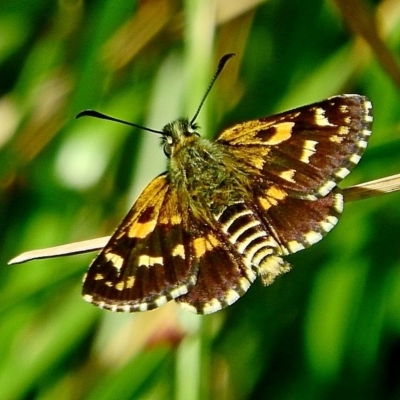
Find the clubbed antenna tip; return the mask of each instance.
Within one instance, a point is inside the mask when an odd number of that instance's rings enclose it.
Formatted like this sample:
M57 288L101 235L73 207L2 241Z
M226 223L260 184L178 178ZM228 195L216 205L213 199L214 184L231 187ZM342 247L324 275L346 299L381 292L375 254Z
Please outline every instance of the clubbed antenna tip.
M214 76L213 76L209 85L205 93L195 114L190 122L190 125L192 125L196 119L208 95L213 86L214 83L222 71L226 63L231 57L235 56L235 53L230 53L225 55L220 59L220 60L215 71Z

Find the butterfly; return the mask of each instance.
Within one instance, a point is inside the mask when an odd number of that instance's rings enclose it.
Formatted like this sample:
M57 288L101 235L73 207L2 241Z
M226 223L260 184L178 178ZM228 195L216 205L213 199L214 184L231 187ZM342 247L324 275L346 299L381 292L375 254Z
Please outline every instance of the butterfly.
M168 124L160 131L153 131L161 135L165 154L168 159L167 171L157 177L146 187L109 241L90 266L83 283L83 298L101 308L121 312L148 311L174 300L185 309L198 314L210 314L233 304L246 292L258 276L265 285L270 285L277 277L291 269L284 256L300 251L320 241L337 223L343 208L343 196L337 185L359 161L367 145L372 125L371 103L366 97L354 94L334 96L322 101L278 114L237 124L221 132L215 142L202 138L194 121L214 81L231 54L222 58L212 81L193 120L180 119ZM81 114L114 119L90 110Z

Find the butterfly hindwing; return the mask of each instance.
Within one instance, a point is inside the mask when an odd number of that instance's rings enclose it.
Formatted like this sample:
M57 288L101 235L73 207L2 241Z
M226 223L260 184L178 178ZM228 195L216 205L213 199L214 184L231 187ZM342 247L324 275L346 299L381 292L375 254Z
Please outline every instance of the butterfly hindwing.
M343 179L358 162L366 147L371 131L371 104L367 98L357 95L341 95L332 97L323 101L272 116L242 123L225 130L219 136L218 141L228 146L233 155L247 165L264 180L277 184L301 197L324 196L332 190L339 181Z
M215 216L214 222L194 242L199 265L199 270L196 285L185 295L175 300L187 310L202 314L208 314L224 308L238 300L247 290L258 274L263 277L268 274L271 283L276 276L288 271L291 267L278 255L287 254L281 247L268 226L261 218L254 205L240 201L224 208L220 214Z
M200 314L207 314L215 312L230 305L240 298L248 289L257 276L250 266L237 252L234 247L217 232L213 232L213 228L208 231L193 240L196 257L199 266L196 284L188 293L177 298L176 300L184 309Z
M339 189L335 189L325 196L314 200L302 199L291 196L286 192L277 186L271 186L267 188L256 188L254 195L254 203L262 221L268 228L274 241L277 243L275 255L288 255L304 249L318 242L336 225L343 210L343 196ZM266 280L267 269L260 265L261 273L264 283L268 284L272 283L274 277L272 272Z
M157 307L176 297L186 293L195 284L198 265L193 259L192 246L188 232L189 224L187 209L179 203L176 191L171 190L167 176L164 174L153 180L144 191L103 250L93 262L89 269L83 285L83 294L85 299L102 308L110 309L114 311L143 311Z

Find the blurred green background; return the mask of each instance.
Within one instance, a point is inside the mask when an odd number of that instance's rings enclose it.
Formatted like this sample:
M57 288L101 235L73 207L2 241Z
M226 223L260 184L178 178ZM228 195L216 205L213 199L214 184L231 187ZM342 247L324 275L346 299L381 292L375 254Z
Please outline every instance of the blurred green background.
M341 187L400 172L400 120L399 71L395 61L400 51L400 1L242 0L53 1L1 0L0 5L0 212L2 239L0 254L0 399L13 399L338 399L400 399L400 194L396 193L347 204L339 226L320 243L289 258L294 270L266 289L257 281L245 296L226 310L204 317L184 312L174 302L148 313L125 315L103 311L81 300L81 280L94 253L7 266L7 260L22 252L111 234L145 185L165 168L166 161L156 135L96 119L73 120L80 110L90 108L157 129L180 116L193 116L219 58L226 53L235 52L208 99L198 119L204 135L211 137L227 126L312 102L340 93L367 94L374 104L374 128L370 145L359 165Z

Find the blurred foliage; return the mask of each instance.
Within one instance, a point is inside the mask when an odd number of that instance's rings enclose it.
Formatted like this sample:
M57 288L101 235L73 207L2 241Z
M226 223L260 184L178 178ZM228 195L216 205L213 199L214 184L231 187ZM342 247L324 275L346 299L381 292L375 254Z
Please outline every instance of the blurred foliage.
M88 0L28 1L1 0L0 7L0 221L2 230L0 296L0 399L186 399L391 399L400 398L400 226L399 193L348 204L339 225L324 241L289 258L295 269L266 289L257 281L245 296L228 309L206 317L191 315L172 303L151 312L132 315L113 314L88 305L80 299L80 281L93 255L81 255L7 266L7 260L21 252L110 234L145 185L166 167L157 136L105 121L73 118L81 109L90 108L157 129L175 118L194 114L219 57L231 51L238 55L228 63L198 119L204 135L211 136L228 125L316 101L334 94L355 92L369 96L374 105L375 126L370 145L360 164L346 181L345 186L400 172L400 103L397 60L400 49L400 3L396 0L346 2L354 7L343 7L343 1L299 0L139 1Z

